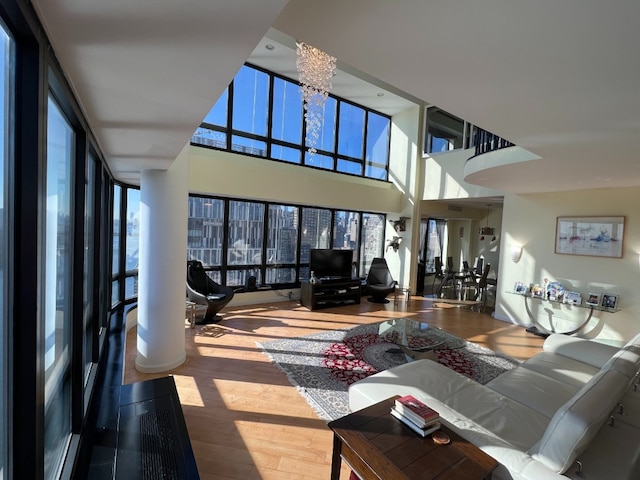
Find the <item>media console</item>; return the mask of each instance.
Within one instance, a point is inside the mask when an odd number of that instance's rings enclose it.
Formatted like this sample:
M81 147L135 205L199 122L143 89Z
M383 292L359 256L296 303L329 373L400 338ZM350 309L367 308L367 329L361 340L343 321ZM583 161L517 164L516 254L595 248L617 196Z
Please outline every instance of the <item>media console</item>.
M307 282L302 282L301 287L301 304L306 307L312 310L350 304L360 304L361 296L361 279L353 279L333 280L325 283L321 281L314 284Z

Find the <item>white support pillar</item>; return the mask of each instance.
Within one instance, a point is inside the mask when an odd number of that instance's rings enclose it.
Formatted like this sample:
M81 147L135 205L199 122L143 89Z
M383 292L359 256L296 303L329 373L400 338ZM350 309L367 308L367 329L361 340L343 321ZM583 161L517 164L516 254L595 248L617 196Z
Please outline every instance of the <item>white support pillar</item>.
M137 351L135 364L138 371L149 373L168 371L181 365L186 360L185 341L185 300L188 194L188 147L187 145L168 170L149 170L141 172L140 197L140 236L138 290Z

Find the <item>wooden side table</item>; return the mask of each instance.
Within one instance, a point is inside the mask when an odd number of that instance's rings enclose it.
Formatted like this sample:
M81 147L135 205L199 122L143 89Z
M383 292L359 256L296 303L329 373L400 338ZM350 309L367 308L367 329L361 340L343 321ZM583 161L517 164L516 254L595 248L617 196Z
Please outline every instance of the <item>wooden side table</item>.
M424 438L420 437L390 414L390 410L397 396L396 396L331 422L328 425L334 433L331 480L339 480L342 460L363 480L378 480L445 479L483 480L491 478L492 472L498 465L497 461L444 426L440 428L452 438L448 445L436 445L430 435Z

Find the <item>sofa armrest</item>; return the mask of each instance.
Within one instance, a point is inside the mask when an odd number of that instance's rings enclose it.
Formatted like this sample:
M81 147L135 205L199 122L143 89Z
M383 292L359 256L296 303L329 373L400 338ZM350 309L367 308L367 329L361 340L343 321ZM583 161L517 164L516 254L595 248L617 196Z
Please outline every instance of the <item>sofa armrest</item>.
M608 345L591 340L582 338L569 336L562 334L551 334L545 341L543 345L543 350L547 352L555 353L581 362L592 366L596 368L600 368L616 353L621 349L618 347Z

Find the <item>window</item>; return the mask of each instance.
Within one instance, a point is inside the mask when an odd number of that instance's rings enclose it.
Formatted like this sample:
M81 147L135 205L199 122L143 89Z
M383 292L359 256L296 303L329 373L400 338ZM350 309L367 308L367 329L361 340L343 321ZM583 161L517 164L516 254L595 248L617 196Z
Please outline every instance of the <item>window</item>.
M385 216L380 214L363 214L362 219L362 235L363 239L359 265L360 273L367 272L374 258L382 257L383 255Z
M229 243L227 261L230 269L227 273L226 285L230 286L244 285L249 276L255 276L258 283L263 283L260 273L260 267L262 263L264 224L264 204L245 201L229 201L228 233Z
M83 313L84 335L83 348L84 370L84 381L86 385L93 360L93 342L95 319L96 314L94 306L95 302L94 295L94 280L95 276L94 265L94 259L96 254L95 243L95 206L96 184L96 161L94 157L90 156L87 163L87 173L85 181L84 246L83 297Z
M139 237L140 215L140 190L132 188L127 188L127 212L126 225L125 248L125 299L130 299L137 296L137 281L138 279L137 272L139 260Z
M0 55L3 61L0 73L0 214L0 361L1 365L0 378L0 420L4 426L8 426L7 396L9 388L6 382L8 377L7 333L7 327L9 323L9 309L6 300L6 291L9 281L9 218L11 214L12 205L9 201L9 187L10 183L8 178L9 164L12 160L10 153L10 126L11 104L13 100L13 42L0 22ZM8 428L2 428L0 435L0 478L7 478L7 449L9 432Z
M233 85L233 112L243 112L243 115L235 114L232 120L233 130L257 136L265 137L267 133L268 117L269 76L265 73L249 67L243 66L235 78ZM237 152L260 156L264 156L266 151L266 142L257 139L253 136L232 135L232 150Z
M112 306L117 304L120 301L119 288L120 262L120 255L121 233L120 211L122 188L118 185L114 185L113 190L113 225L112 262L112 272L114 279L112 282L112 289L111 302Z
M296 84L284 80L280 78L274 78L274 90L272 129L272 139L285 141L298 146L302 140L303 114L303 104L300 91Z
M366 177L381 179L386 179L389 155L390 141L390 122L387 118L370 111L367 118L367 130L365 160L366 160L365 173Z
M331 211L327 209L313 208L302 208L301 237L301 246L300 261L302 265L300 271L300 279L308 279L310 274L308 266L310 259L310 250L320 248L330 248L332 219L331 221Z
M46 255L44 280L45 302L44 308L45 322L44 360L45 378L44 401L45 405L44 466L46 478L53 478L58 474L70 439L71 429L71 380L70 376L71 354L71 302L72 298L71 271L74 250L72 243L72 205L73 191L72 166L75 153L75 134L55 100L50 96L48 101L45 242Z
M359 238L360 214L357 212L343 211L336 211L334 215L333 234L333 248L338 249L350 249L354 251L353 256L353 262L357 262L359 257Z
M250 65L244 65L194 133L191 140L193 144L259 157L347 174L367 177L380 180L387 180L391 118L381 114L330 95L326 100L323 108L324 112L314 155L310 154L306 143L303 104L299 83ZM227 124L231 118L231 127Z
M364 136L364 131L365 111L361 108L355 106L346 102L342 102L340 106L340 114L339 118L340 124L338 139L338 154L355 158L362 158L363 154Z
M222 243L224 236L225 217L223 200L201 197L189 196L188 231L188 249L187 256L188 260L199 260L206 266L220 267L222 263ZM216 281L221 281L218 277Z
M279 205L270 205L268 212L267 256L266 261L267 266L266 283L271 284L288 284L297 282L296 271L298 228L297 229L298 208L293 206Z
M384 238L385 216L352 211L336 211L328 209L238 200L231 200L191 195L189 199L188 234L188 247L187 258L201 260L210 277L219 283L231 286L244 286L250 276L256 277L256 283L279 288L290 288L309 277L309 253L312 248L354 249L354 261L358 262L361 252L366 250L368 259L381 256ZM366 218L368 230L363 235L362 222ZM362 265L359 273L366 273ZM360 239L366 239L368 246Z
M463 120L442 110L437 107L429 107L426 112L426 120L425 153L437 153L444 152L456 149L468 148L473 145L473 140L470 136L470 132L473 130L472 126Z

